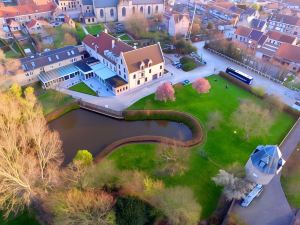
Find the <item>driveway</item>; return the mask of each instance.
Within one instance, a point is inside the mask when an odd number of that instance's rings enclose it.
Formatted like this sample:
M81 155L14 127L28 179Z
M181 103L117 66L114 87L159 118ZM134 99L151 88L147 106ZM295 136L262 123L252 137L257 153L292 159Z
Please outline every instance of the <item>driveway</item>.
M256 199L253 202L248 208L243 208L238 204L235 205L233 211L239 215L247 224L252 225L290 225L294 217L293 212L288 202L284 193L281 185L280 178L281 174L279 174L273 178L273 180L269 184L264 187L264 190L260 196ZM286 137L283 141L280 146L284 159L287 160L300 142L300 120L299 118L293 129Z

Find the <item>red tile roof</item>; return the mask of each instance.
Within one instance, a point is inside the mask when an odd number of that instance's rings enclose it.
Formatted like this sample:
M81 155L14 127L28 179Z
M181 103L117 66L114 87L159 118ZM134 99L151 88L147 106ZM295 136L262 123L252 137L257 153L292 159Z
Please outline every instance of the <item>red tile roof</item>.
M0 7L0 17L12 17L29 14L32 14L40 12L46 12L53 11L56 7L54 3L50 2L46 3L48 4L38 5L33 3L33 4L20 5L16 6L10 6Z
M29 28L29 29L35 26L37 22L37 20L33 19L26 24L27 28Z
M268 31L266 35L271 39L276 40L280 42L288 43L292 44L296 39L297 41L297 38L292 36L287 35L283 33L275 31Z
M103 56L105 50L108 50L114 54L118 56L119 56L121 52L125 52L133 50L134 48L127 44L108 34L104 32L101 32L98 37L95 37L91 35L88 35L84 38L83 43L90 47L90 48L95 49L95 46L99 47L98 48L97 52ZM115 42L114 49L112 46L113 39Z
M250 34L252 30L252 29L247 27L241 26L240 26L236 29L235 33L236 35L245 36L243 37L248 37Z
M283 43L279 48L274 56L280 59L286 60L297 63L300 63L300 46L297 46L286 43Z

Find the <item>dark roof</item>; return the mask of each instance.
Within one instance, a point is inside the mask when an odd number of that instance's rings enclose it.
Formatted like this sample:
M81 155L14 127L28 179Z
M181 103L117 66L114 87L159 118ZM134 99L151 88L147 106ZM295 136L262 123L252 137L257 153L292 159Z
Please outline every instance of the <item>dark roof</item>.
M83 15L84 19L85 18L95 17L95 16L94 12L85 12Z
M246 15L252 16L251 15L255 14L256 10L252 8L248 8L244 11L243 12L243 13L241 14Z
M258 42L261 38L263 36L263 32L253 29L249 35L249 37L250 39Z
M262 172L268 174L275 174L280 167L284 164L284 161L282 160L281 153L278 147L274 145L268 145L264 146L260 145L262 146L258 146L251 156L251 161L254 166Z
M267 39L269 37L266 35L262 35L262 36L258 42L259 45L263 45Z
M295 16L279 14L273 14L270 18L271 21L274 21L287 24L292 25L300 26L300 18Z
M118 5L119 0L95 0L94 3L94 7L97 8L115 7Z
M82 4L85 5L93 5L93 0L82 0Z
M37 68L43 67L47 65L59 62L64 60L73 58L77 56L82 55L81 54L77 48L73 46L68 46L61 48L36 54L29 57L24 58L20 59L21 63L23 67L24 71L28 71L33 70Z
M109 78L104 81L109 84L111 86L115 88L120 87L127 84L127 82L119 76L117 75L114 76Z
M93 71L91 67L89 65L83 61L79 61L73 64L84 73L85 73Z
M251 28L255 29L260 30L265 26L266 23L267 22L259 19L254 18L251 22Z

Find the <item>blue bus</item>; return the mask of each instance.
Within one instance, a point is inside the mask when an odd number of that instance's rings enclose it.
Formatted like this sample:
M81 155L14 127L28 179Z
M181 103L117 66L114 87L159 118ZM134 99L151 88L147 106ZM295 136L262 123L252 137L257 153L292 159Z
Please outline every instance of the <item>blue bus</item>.
M226 73L233 77L234 77L239 80L249 85L251 85L253 81L253 77L250 76L242 72L229 67L226 69Z

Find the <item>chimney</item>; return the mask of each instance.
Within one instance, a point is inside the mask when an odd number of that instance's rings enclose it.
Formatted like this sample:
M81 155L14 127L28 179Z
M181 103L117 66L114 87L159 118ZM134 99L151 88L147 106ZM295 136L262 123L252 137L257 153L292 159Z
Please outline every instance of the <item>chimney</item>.
M104 33L108 33L106 27L104 30Z
M115 46L115 40L112 40L112 50Z

